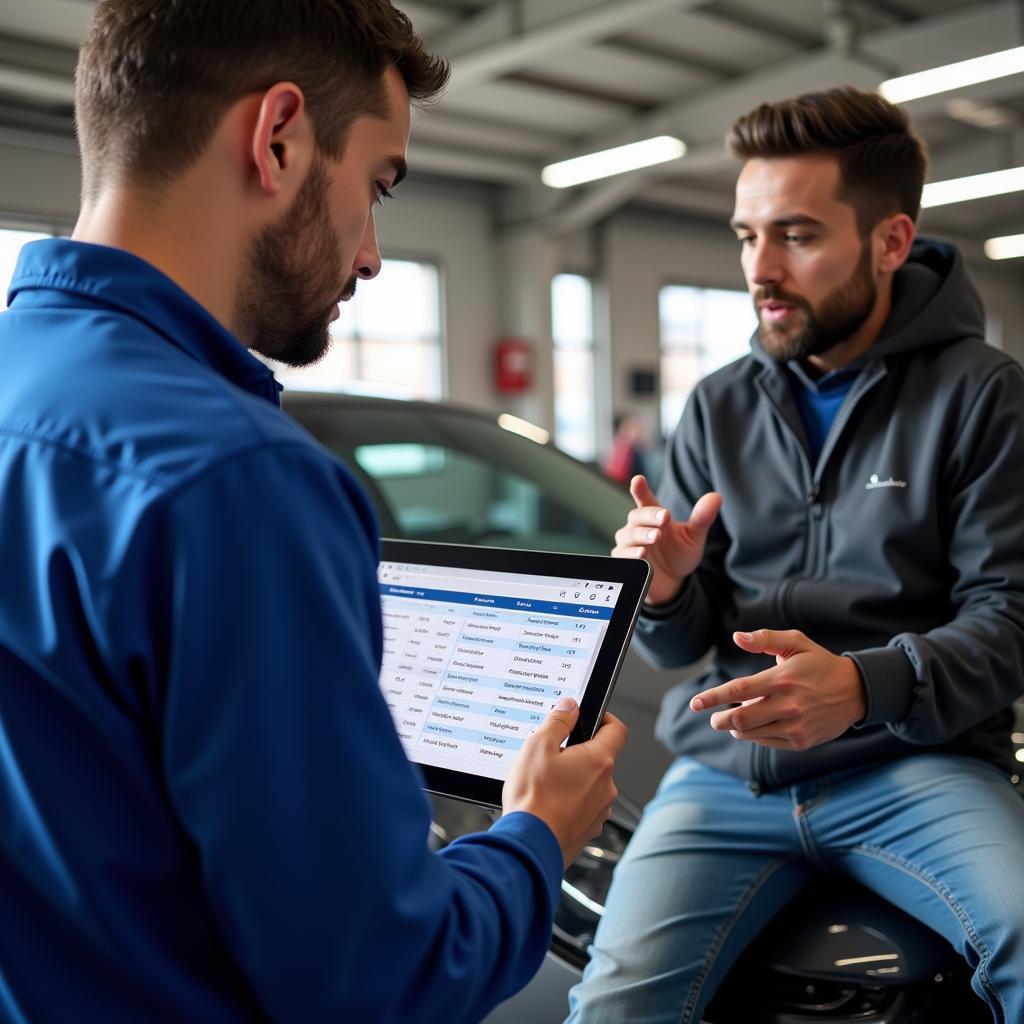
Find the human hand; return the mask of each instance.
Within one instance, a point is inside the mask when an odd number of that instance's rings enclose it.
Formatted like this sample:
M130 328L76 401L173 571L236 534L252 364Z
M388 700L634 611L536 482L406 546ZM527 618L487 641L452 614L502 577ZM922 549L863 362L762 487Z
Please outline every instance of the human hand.
M503 813L526 811L537 816L551 828L561 848L566 868L579 855L588 840L599 834L618 792L612 778L614 763L627 737L626 725L609 713L591 740L565 748L560 747L578 720L579 708L575 701L562 699L542 725L525 742L503 787Z
M651 582L645 601L649 605L665 604L674 598L686 577L696 569L702 558L708 533L721 507L722 499L716 492L708 492L697 501L687 522L675 522L666 508L661 507L643 474L631 479L630 492L637 506L628 514L627 523L615 533L616 545L610 553L616 557L646 558L652 566Z
M794 750L805 750L837 737L866 714L866 695L858 667L851 658L832 654L796 630L780 631L762 629L749 633L733 633L734 643L748 652L775 655L777 665L751 676L738 678L698 694L689 702L693 711L708 710L726 704L741 705L711 714L710 724L715 730L730 731L734 738L756 742L769 747Z

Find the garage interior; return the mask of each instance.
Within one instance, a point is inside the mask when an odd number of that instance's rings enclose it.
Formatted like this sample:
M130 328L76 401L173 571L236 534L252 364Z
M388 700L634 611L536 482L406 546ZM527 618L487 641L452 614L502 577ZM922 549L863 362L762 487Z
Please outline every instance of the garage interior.
M1024 46L1024 4L1015 0L693 0L396 0L430 48L451 60L452 81L438 105L414 113L408 178L375 215L385 270L342 312L336 356L319 368L280 374L288 387L445 402L517 418L517 429L597 466L609 451L615 414L635 414L653 444L670 434L696 378L743 353L753 320L729 220L738 165L723 150L723 135L733 119L760 103L840 84L872 89L901 77ZM75 54L90 15L92 0L0 0L0 310L18 244L32 236L69 234L77 216L80 183L73 120ZM992 240L1024 233L1024 64L1007 74L905 101L930 154L930 184L1017 171L1016 191L926 206L918 230L956 243L986 307L988 343L1024 361L1024 255L995 259ZM544 185L542 170L553 163L658 136L682 139L686 153L663 163L564 189ZM631 715L633 735L649 740L660 694L679 674L646 670L635 695L622 695L621 713ZM496 1011L491 1024L527 1019L521 1006L562 996L561 967L540 975L529 1002ZM503 382L495 359L518 348L526 361L523 380ZM643 780L668 757L653 750L644 771L626 777L638 804L648 797ZM1018 757L1024 763L1024 734L1017 733ZM394 311L412 294L403 319Z

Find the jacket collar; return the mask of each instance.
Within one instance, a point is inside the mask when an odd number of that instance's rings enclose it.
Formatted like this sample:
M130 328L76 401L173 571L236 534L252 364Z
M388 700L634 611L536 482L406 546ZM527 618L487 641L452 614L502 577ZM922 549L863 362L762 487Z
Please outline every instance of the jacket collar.
M12 308L82 305L116 310L141 321L168 342L249 392L279 405L281 387L270 369L257 359L198 302L154 266L124 250L58 238L26 243L21 252L7 298Z

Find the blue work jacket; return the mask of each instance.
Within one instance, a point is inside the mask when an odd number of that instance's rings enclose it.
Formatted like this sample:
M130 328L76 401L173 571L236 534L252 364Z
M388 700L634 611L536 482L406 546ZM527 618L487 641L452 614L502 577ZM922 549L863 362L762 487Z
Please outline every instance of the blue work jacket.
M280 410L274 376L201 306L151 265L121 250L56 239L25 246L0 323L0 1021L133 1021L457 1022L477 1019L530 978L545 953L561 871L560 849L548 827L530 814L515 814L435 855L428 851L429 806L400 745L378 683L382 636L376 568L378 540L373 510L345 467Z

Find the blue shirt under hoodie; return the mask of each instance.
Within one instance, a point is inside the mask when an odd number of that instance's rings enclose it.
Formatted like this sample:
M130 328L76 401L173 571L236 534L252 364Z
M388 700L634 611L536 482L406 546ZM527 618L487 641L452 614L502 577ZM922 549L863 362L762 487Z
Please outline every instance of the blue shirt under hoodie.
M369 504L346 469L278 408L278 387L271 373L181 289L146 263L120 250L54 239L25 246L0 323L0 950L0 1021L232 1021L456 1022L477 1019L530 978L545 953L561 870L560 851L548 827L530 814L515 814L435 855L427 851L429 807L400 745L377 682L382 636L376 575L377 531Z

